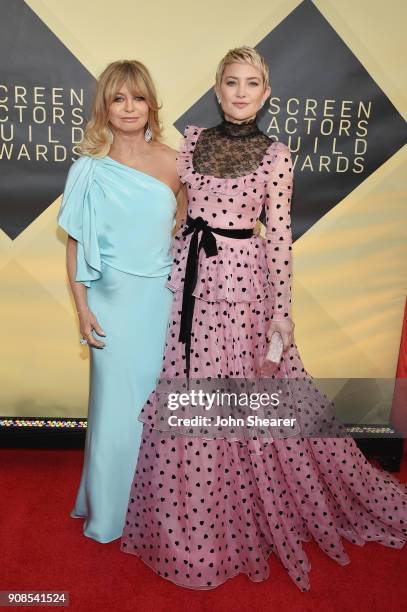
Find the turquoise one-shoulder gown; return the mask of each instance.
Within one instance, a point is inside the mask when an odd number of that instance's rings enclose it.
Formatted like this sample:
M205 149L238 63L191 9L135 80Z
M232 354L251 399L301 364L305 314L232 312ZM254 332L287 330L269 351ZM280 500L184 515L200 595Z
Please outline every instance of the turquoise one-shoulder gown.
M83 470L72 517L85 517L84 534L100 542L107 543L122 536L131 485L136 465L143 424L137 418L160 373L166 332L173 292L164 286L171 268L171 234L176 206L175 194L165 183L107 157L99 159L83 156L74 162L69 172L57 223L77 241L77 280L86 286L88 304L106 334L102 339L107 345L102 349L90 348L90 381L87 430Z

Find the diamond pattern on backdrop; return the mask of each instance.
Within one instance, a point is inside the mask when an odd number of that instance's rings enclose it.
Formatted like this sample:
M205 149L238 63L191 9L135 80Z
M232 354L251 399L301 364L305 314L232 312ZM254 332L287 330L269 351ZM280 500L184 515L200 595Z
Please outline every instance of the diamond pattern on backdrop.
M255 47L265 56L269 65L272 92L270 105L265 104L259 119L260 128L271 137L289 144L295 166L295 179L292 216L293 238L297 239L403 146L407 139L407 128L404 120L385 94L353 53L311 1L305 0L295 9ZM181 133L187 124L209 127L218 123L221 117L213 90L210 89L173 124Z
M14 241L62 192L67 172L73 160L72 149L73 141L78 141L89 113L95 79L35 13L21 0L15 0L2 3L1 10L0 33L0 158L2 176L0 186L0 227Z

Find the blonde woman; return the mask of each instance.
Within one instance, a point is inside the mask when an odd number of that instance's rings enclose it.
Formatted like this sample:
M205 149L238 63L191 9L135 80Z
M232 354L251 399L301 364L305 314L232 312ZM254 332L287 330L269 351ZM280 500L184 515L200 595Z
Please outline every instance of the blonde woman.
M84 534L100 542L109 542L121 536L140 440L141 424L137 417L159 374L172 295L165 285L172 261L170 253L171 237L178 202L182 201L181 183L176 172L176 152L160 142L161 133L156 91L147 67L137 61L118 61L108 65L98 80L92 113L81 148L82 155L70 169L57 222L67 233L67 271L79 319L81 343L90 347L90 387L85 455L82 476L72 517L85 517Z
M210 412L200 411L209 417L201 429L189 419L182 433L168 426L168 412L161 412L161 386L151 395L139 416L145 422L138 462L131 491L121 550L138 556L159 575L181 586L196 589L212 589L241 572L257 583L269 577L268 557L275 553L297 587L308 591L310 563L301 543L313 538L324 552L340 565L350 563L341 538L360 545L370 540L401 549L407 538L407 487L369 464L350 437L307 436L303 429L281 434L276 426L269 436L252 437L238 434L235 427L216 437L219 428L211 426ZM270 93L267 62L253 49L245 47L232 50L221 61L217 71L215 92L224 115L222 122L211 129L188 125L178 161L178 174L188 189L188 215L185 228L176 237L177 250L170 282L174 295L161 378L173 380L168 391L181 391L186 377L202 386L210 378L229 390L227 379L253 380L261 377L262 364L267 351L267 337L279 331L285 349L276 373L279 380L302 379L304 394L293 394L293 413L302 417L301 424L324 423L326 413L300 357L294 339L291 312L291 231L290 214L294 167L287 144L271 140L257 127L256 116ZM266 241L256 236L252 231L264 205L266 216ZM176 413L181 422L186 408L185 395Z

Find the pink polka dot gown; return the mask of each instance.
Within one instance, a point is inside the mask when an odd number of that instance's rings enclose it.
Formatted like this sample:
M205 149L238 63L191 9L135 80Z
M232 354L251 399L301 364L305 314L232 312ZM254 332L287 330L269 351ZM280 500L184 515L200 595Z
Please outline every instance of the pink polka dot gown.
M139 417L144 423L138 461L131 488L121 550L139 557L158 575L184 587L195 589L211 589L242 572L253 582L265 581L269 576L268 556L275 554L298 588L308 591L310 565L301 543L314 539L324 553L343 566L350 561L343 547L342 538L360 546L371 540L400 549L407 539L407 487L387 473L372 466L359 450L352 438L310 438L298 437L265 441L242 441L181 436L157 430L157 409L153 390ZM293 166L289 148L281 142L268 142L259 165L244 176L220 178L198 172L192 156L203 129L189 125L185 130L184 143L177 161L179 176L188 188L188 213L192 218L201 217L213 228L253 228L264 205L266 214L266 236L241 239L216 236L218 255L208 258L202 249L199 256L191 339L190 377L251 378L258 376L267 348L266 334L271 320L283 320L290 315L291 291L291 242L290 208L293 183ZM174 294L161 375L163 379L185 378L185 346L178 341L186 261L191 235L184 236L182 227L174 240L174 264L168 283ZM308 377L294 342L283 355L277 377Z

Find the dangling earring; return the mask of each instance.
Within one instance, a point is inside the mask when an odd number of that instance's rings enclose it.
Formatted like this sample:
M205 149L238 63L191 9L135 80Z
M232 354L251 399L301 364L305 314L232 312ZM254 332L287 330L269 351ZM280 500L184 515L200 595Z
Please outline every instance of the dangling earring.
M263 100L261 103L259 108L261 109L264 105L265 101Z
M217 96L218 105L219 104L221 104L221 100L219 96Z
M149 124L147 124L147 127L145 131L144 138L146 142L150 142L152 139L152 132L150 128Z

